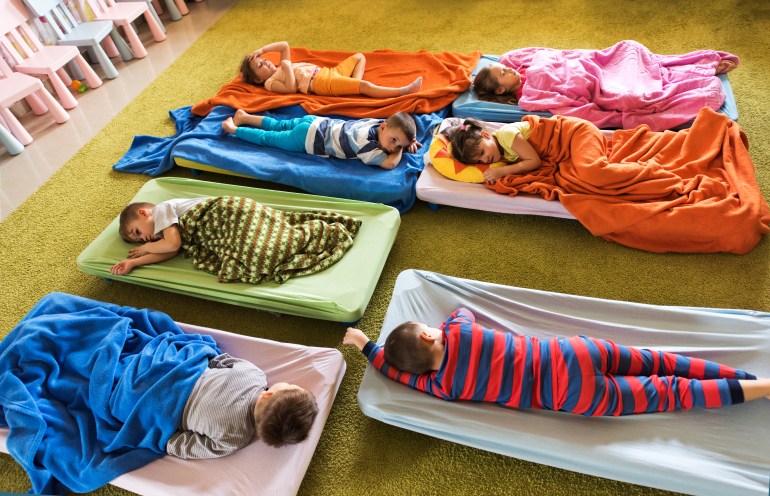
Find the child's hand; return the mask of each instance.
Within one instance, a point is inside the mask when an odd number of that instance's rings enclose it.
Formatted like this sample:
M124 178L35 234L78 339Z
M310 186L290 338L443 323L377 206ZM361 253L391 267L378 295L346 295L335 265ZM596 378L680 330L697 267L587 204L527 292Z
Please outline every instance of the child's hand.
M407 148L407 152L411 154L415 153L422 147L421 143L415 140L413 140L409 145Z
M496 167L494 168L490 167L483 171L483 176L486 183L491 184L495 183L497 179L501 178L508 175L505 167Z
M249 57L253 60L254 59L252 58L259 57L264 53L262 48L260 48L251 53Z
M134 264L132 260L126 259L116 264L111 267L110 272L114 275L124 275L129 273L134 268Z
M355 345L360 351L367 344L369 340L367 336L360 330L352 327L348 327L345 335L343 339L343 345Z
M131 259L138 258L145 255L149 254L150 252L145 249L143 244L142 246L135 247L130 249L129 251L128 258Z

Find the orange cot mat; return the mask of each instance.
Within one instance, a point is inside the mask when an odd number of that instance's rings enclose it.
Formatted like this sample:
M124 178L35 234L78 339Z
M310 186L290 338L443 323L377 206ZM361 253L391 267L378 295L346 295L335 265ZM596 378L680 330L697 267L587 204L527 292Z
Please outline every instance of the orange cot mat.
M608 142L595 126L585 121L568 117L541 118L537 116L526 116L533 129L528 140L541 156L542 167L530 174L506 176L488 187L499 193L513 195L520 191L539 195L550 200L556 199L593 234L610 241L653 252L728 252L743 254L751 250L770 229L770 210L757 184L745 134L726 116L704 107L689 130L653 132L645 125L633 129L615 131Z
M361 96L339 97L320 96L311 94L280 94L268 91L261 87L245 84L239 75L220 89L217 95L194 106L191 113L201 116L207 115L215 105L223 105L243 109L250 113L299 104L310 114L323 115L336 114L355 117L385 118L400 111L411 113L431 113L445 107L470 86L470 74L480 59L481 52L462 54L450 52L434 53L425 51L413 52L395 52L390 49L366 53L366 68L363 78L377 85L399 87L407 85L419 76L423 77L422 89L418 93L383 99L378 99ZM325 51L291 47L292 61L312 63L322 67L333 67L355 52L345 51ZM264 56L277 64L279 54L269 53Z

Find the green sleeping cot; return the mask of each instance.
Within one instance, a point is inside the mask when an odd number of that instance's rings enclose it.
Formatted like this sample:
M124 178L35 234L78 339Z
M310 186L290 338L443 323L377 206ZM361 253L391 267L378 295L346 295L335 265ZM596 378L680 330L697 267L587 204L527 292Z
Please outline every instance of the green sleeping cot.
M251 198L270 207L285 210L329 210L362 219L362 225L351 249L339 262L324 271L308 276L293 278L282 284L271 282L255 285L240 283L219 283L216 276L194 268L191 260L180 255L166 262L139 267L126 276L112 276L110 267L126 257L132 245L125 242L118 235L118 217L77 257L78 267L85 273L168 291L267 311L349 323L360 319L370 299L397 234L400 223L400 216L397 210L386 205L305 194L255 188L179 178L161 178L148 181L131 200L157 203L174 198L189 198L205 196L238 196Z

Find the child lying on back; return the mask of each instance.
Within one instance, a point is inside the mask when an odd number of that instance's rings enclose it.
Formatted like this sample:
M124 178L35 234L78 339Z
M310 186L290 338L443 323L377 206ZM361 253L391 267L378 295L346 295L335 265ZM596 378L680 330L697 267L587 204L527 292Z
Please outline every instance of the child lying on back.
M362 79L366 64L365 56L361 53L355 53L333 68L323 68L311 63L298 62L292 63L289 45L284 41L270 43L248 55L243 59L240 70L244 82L253 85L264 86L266 90L284 94L302 93L329 96L363 95L378 98L388 98L415 93L421 89L422 81L421 76L405 87L388 87L376 85ZM279 52L280 62L278 67L261 55L270 52Z
M621 346L609 341L584 336L544 339L512 334L482 327L469 310L460 307L437 329L418 322L404 322L388 335L383 349L371 341L358 329L349 327L342 344L357 346L372 364L385 375L411 387L446 400L465 400L497 403L508 408L533 408L562 411L589 416L612 416L688 409L695 407L719 407L770 396L770 379L758 379L749 373L724 365L676 354Z

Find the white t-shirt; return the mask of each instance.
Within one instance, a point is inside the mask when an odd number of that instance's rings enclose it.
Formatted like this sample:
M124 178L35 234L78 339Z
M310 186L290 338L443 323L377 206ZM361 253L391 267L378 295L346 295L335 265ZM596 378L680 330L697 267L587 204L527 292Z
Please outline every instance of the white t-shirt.
M171 199L158 204L153 208L152 217L155 223L155 234L159 234L166 228L178 223L180 217L197 204L209 198L207 197L199 197L201 198L183 199Z

